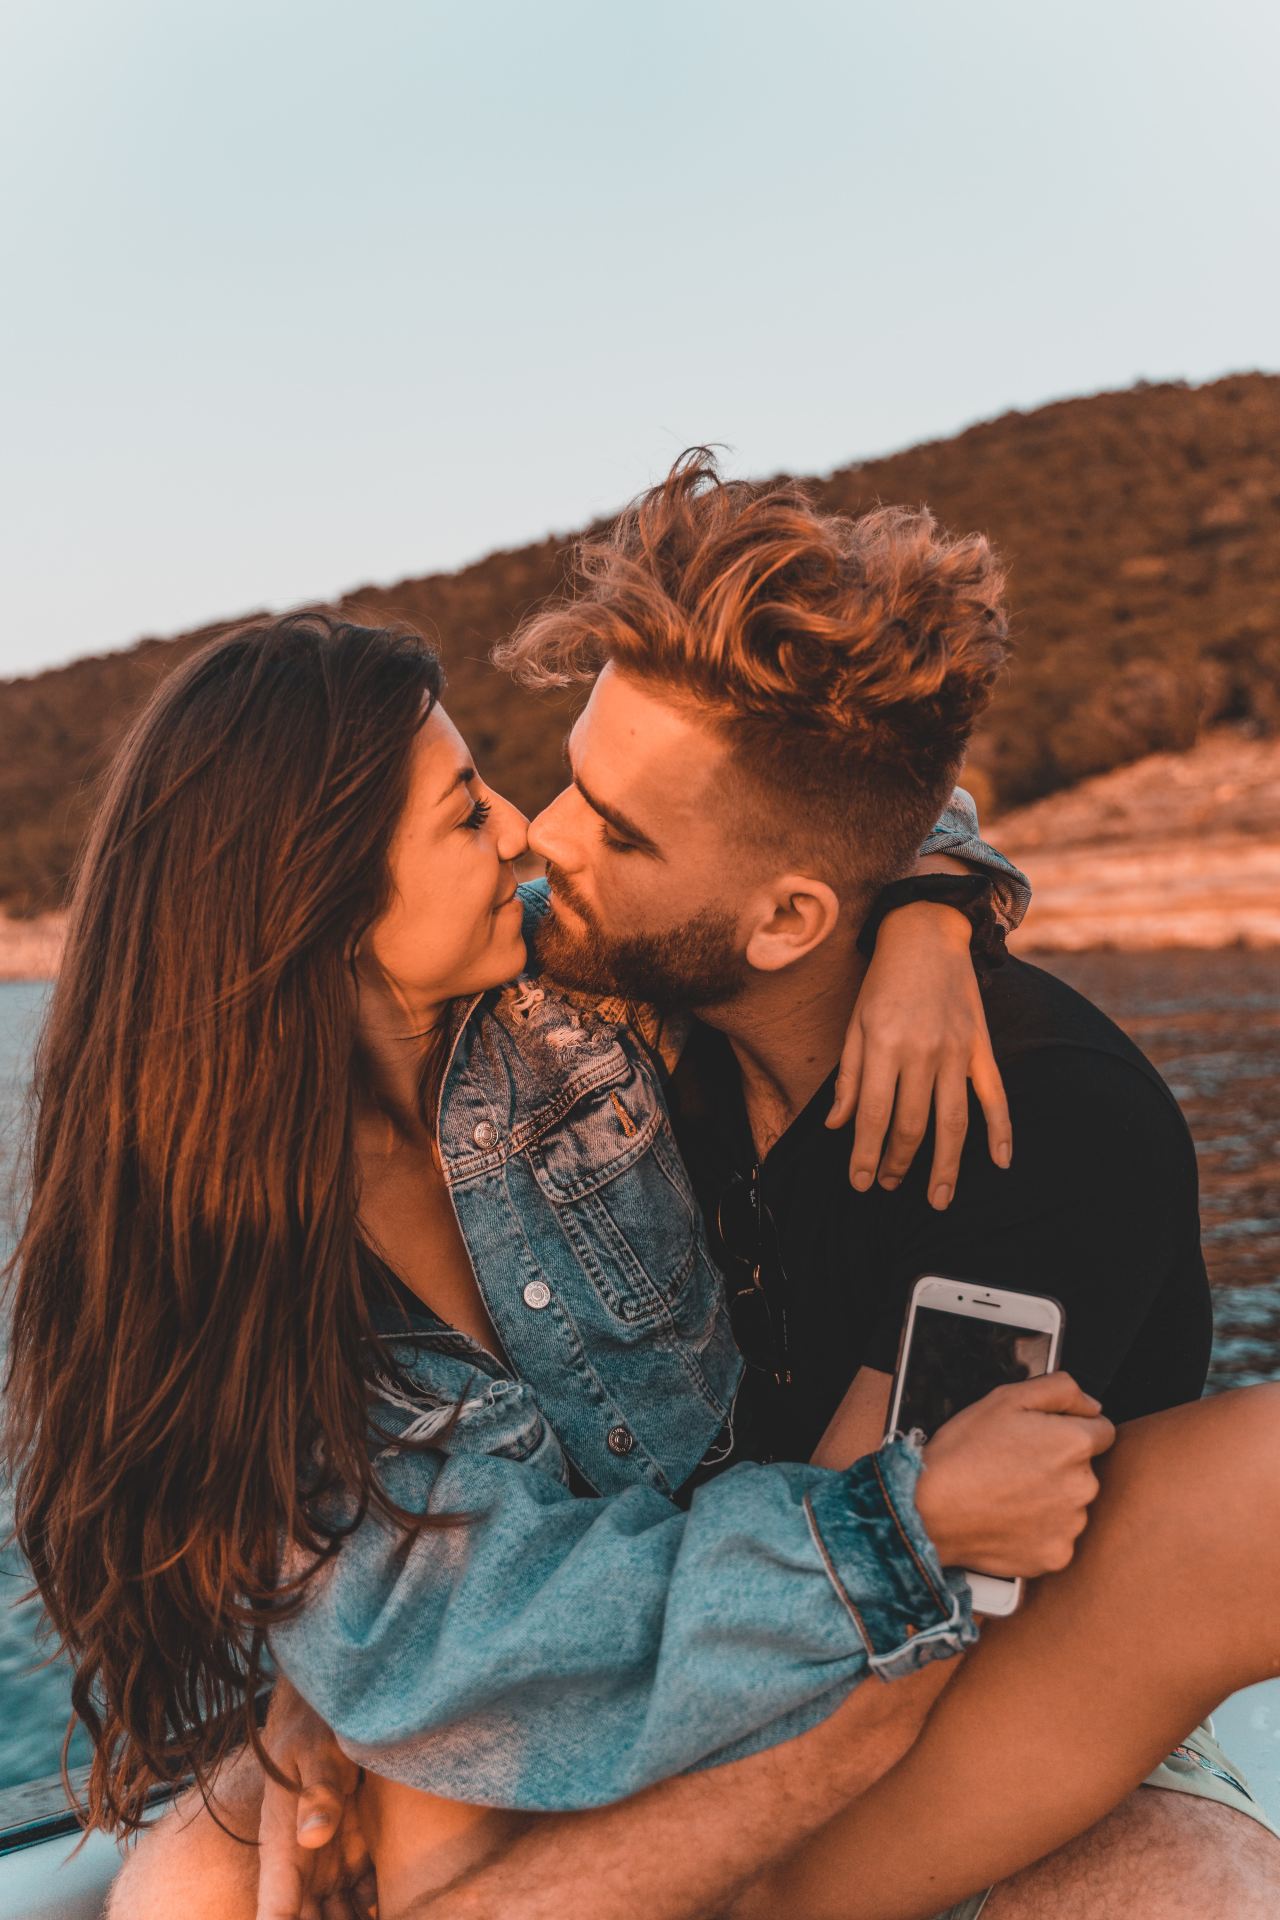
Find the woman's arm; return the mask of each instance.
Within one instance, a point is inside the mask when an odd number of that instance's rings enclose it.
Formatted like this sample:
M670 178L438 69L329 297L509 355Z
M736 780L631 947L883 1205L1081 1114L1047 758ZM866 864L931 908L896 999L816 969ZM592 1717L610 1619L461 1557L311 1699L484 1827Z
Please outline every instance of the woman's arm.
M817 1723L869 1672L889 1678L966 1647L976 1637L963 1581L947 1582L913 1504L920 1456L901 1441L841 1472L801 1466L739 1466L700 1489L687 1513L645 1487L598 1499L575 1496L551 1475L496 1455L404 1453L385 1464L390 1493L409 1507L470 1517L411 1539L368 1516L309 1585L304 1607L270 1636L276 1662L333 1730L349 1757L387 1777L466 1801L545 1811L603 1804L673 1774L752 1753Z
M501 1773L502 1805L596 1805L604 1777L643 1784L662 1746L686 1775L657 1789L668 1812L683 1795L703 1819L717 1802L716 1781L753 1782L780 1809L791 1737L808 1726L804 1794L826 1785L848 1795L887 1764L870 1750L878 1715L900 1720L896 1701L936 1687L936 1677L918 1671L890 1689L853 1687L845 1621L833 1614L803 1537L774 1525L758 1496L782 1491L766 1467L712 1481L670 1532L668 1504L644 1493L578 1502L585 1533L565 1535L570 1553L583 1555L557 1599L549 1570L528 1582L518 1552L494 1565L474 1538L460 1540L468 1578L451 1598L464 1639L461 1675L452 1669L450 1630L435 1631L439 1581L454 1579L458 1555L448 1535L425 1535L342 1607L341 1635L296 1647L284 1667L325 1712L344 1711L347 1752L355 1751L349 1723L360 1685L380 1680L385 1692L383 1747L359 1752L374 1773L455 1797L494 1801L493 1772ZM945 1557L968 1561L979 1538L1031 1571L1065 1563L1096 1484L1086 1463L1112 1436L1091 1402L1062 1374L1000 1390L944 1428L931 1445L921 1510ZM294 1892L336 1868L331 1837L349 1807L327 1725L295 1709L267 1727L273 1757L303 1789L300 1800L268 1780L262 1831L264 1891L280 1890L282 1901L259 1906L259 1920L295 1920ZM891 1449L876 1463L862 1458L851 1475L820 1475L818 1496L807 1495L809 1535L842 1606L851 1617L871 1584L878 1609L886 1597L861 1557L874 1542L851 1486L872 1490L872 1528L884 1529L883 1494L911 1526L895 1487L898 1470L915 1462ZM809 1658L832 1630L831 1693L813 1712L777 1719L767 1734L709 1753L710 1742L724 1734L725 1693L742 1726L777 1703L777 1662ZM855 1386L820 1451L839 1464L874 1441L875 1401ZM667 1600L636 1567L634 1543L664 1533L656 1573L670 1582ZM556 1774L540 1788L524 1778L554 1741ZM899 1542L881 1533L879 1571L895 1582ZM622 1806L619 1844L630 1858L636 1799ZM473 1775L491 1742L497 1751L482 1793ZM425 1623L409 1611L424 1580L431 1586ZM948 1648L949 1629L934 1627L924 1660ZM488 1638L493 1661L477 1670L476 1636ZM414 1569L412 1557L444 1544L448 1553ZM790 1606L796 1613L762 1619L761 1605ZM523 1535L542 1562L542 1544L525 1519ZM586 1594L573 1595L573 1572L588 1574ZM465 1724L469 1690L479 1709L474 1726ZM801 1481L789 1476L789 1521ZM728 1507L717 1512L717 1489L729 1489ZM414 1735L424 1711L434 1729ZM601 1737L623 1741L600 1753ZM653 1711L640 1711L646 1685ZM374 1631L361 1624L372 1605Z
M968 1124L967 1084L971 1081L986 1117L990 1154L997 1166L1008 1166L1012 1153L1012 1129L1002 1081L994 1058L971 951L971 924L961 910L920 900L889 912L878 924L873 955L846 1036L828 1126L840 1127L857 1117L850 1163L851 1184L864 1191L877 1179L890 1190L901 1183L936 1111L935 1150L928 1195L934 1207L945 1210L954 1192ZM973 874L989 882L989 902L999 940L1020 923L1032 896L1026 877L982 837L972 797L959 787L920 850L915 874Z
M968 870L991 878L993 890L993 904L1006 931L1013 931L1021 922L1031 902L1032 890L1028 877L982 836L976 805L967 790L957 787L920 849L920 862L926 871L933 856L945 856L963 863Z

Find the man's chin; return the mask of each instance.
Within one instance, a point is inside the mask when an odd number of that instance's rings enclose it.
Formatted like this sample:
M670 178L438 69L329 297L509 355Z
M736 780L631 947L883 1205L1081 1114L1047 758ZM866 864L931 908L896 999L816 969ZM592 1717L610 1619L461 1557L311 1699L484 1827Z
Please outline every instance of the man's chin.
M732 922L725 916L706 911L687 922L655 934L608 940L576 912L577 926L568 924L553 899L552 912L536 928L531 963L557 984L571 990L644 1002L666 1009L706 1007L731 1001L744 989L748 971L746 959L734 949Z
M553 904L552 913L537 924L530 943L530 965L558 985L573 990L609 995L616 990L615 981L601 943L581 918L576 928L567 924L562 909Z

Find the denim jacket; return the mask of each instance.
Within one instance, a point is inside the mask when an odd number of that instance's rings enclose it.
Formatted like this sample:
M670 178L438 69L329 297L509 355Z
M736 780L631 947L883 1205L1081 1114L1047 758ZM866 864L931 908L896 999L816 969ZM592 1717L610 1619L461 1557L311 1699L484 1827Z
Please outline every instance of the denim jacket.
M655 1063L627 1025L524 980L456 1011L441 1095L438 1138L451 1198L506 1359L502 1362L413 1302L387 1307L373 1364L376 1467L391 1497L408 1510L457 1518L411 1537L368 1514L308 1584L303 1608L272 1631L273 1655L360 1765L427 1791L482 1804L547 1811L599 1805L676 1774L768 1748L818 1723L870 1672L889 1679L970 1645L976 1633L964 1577L943 1571L914 1506L919 1452L899 1438L845 1472L794 1464L738 1465L701 1485L686 1510L672 1497L725 1431L742 1369L696 1203L671 1133ZM1017 918L1021 877L981 842L963 810L933 836L1008 874ZM538 887L524 892L529 913L546 910Z

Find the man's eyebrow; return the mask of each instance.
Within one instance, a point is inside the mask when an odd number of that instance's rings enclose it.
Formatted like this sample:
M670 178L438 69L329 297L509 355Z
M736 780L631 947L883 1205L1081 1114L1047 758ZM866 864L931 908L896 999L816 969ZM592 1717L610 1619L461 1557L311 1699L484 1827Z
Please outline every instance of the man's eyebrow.
M622 836L635 844L637 848L659 859L666 858L652 839L623 813L593 796L574 769L571 751L571 743L575 729L570 729L562 741L562 756L573 784L590 807Z
M619 834L632 843L639 849L660 859L664 858L659 848L648 835L625 815L592 795L583 783L580 777L574 774L574 784L588 805L594 811Z
M442 804L454 794L459 787L468 785L477 778L476 769L469 764L459 769L444 790L439 796L436 805Z

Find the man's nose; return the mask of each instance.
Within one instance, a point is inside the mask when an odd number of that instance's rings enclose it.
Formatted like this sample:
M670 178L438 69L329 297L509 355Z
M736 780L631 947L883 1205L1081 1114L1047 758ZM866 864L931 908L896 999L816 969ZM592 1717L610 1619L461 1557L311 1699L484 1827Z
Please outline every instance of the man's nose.
M567 806L574 790L570 787L565 789L528 824L528 845L531 852L554 865L563 866L568 864Z

